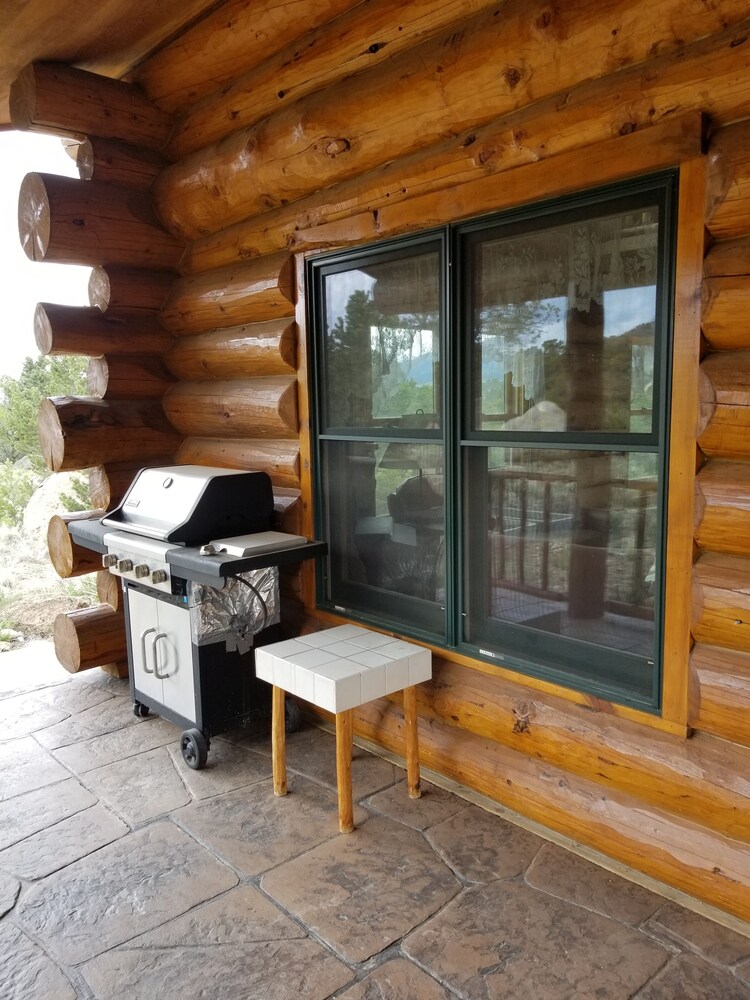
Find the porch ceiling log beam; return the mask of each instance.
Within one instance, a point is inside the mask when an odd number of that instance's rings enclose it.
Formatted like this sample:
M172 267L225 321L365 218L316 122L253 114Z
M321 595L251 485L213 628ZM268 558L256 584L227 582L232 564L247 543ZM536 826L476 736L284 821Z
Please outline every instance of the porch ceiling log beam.
M750 558L731 554L717 553L705 553L697 560L694 569L692 612L693 616L693 634L697 642L750 653Z
M159 317L167 329L179 336L206 332L212 329L293 317L295 296L294 258L286 252L257 260L238 263L229 267L181 278L174 283Z
M725 275L727 276L705 278L702 289L703 307L701 324L704 336L714 350L731 350L750 349L750 275ZM750 265L749 259L746 266Z
M159 324L155 313L147 313L143 310L111 309L104 312L95 307L61 305L50 303L38 303L34 317L34 333L37 346L41 355L81 355L93 357L104 355L161 355L170 347L174 338Z
M93 357L89 362L87 370L87 386L89 394L104 399L160 399L175 380L160 357L138 356Z
M240 67L248 70L296 39L300 39L319 25L337 17L352 6L352 0L288 0L281 7L277 0L228 0L196 22L194 26L147 60L134 72L140 84L152 100L168 111L181 111L193 105L200 99L236 79Z
M648 805L640 798L602 785L472 733L460 732L439 720L419 718L420 761L424 768L429 768L560 833L746 920L750 918L750 846ZM355 734L372 741L403 757L406 744L402 706L381 699L355 709Z
M88 295L90 304L105 312L108 308L158 311L164 303L175 277L171 271L112 266L104 267L99 266L92 269L88 286Z
M122 610L116 610L109 605L104 604L57 615L53 627L53 639L56 656L63 667L69 672L74 673L111 663L127 664L127 656L124 614Z
M192 239L308 194L434 144L469 127L476 128L554 95L562 106L570 88L626 69L647 60L656 49L682 61L685 43L724 28L721 17L693 0L680 37L673 34L674 19L688 12L678 0L660 0L647 7L632 0L607 0L586 18L579 7L550 7L548 3L515 1L468 18L460 32L450 31L396 58L373 74L363 73L344 82L332 92L326 89L304 98L249 129L241 130L171 166L153 186L157 208L170 230ZM747 8L735 0L723 12L731 22L747 16ZM498 53L506 54L507 61L498 63ZM608 107L611 116L611 79Z
M78 143L68 146L68 151L74 158L81 180L116 184L145 191L149 189L158 175L166 167L166 161L160 154L152 150L137 147L119 140L103 138L99 136L90 136Z
M18 217L21 245L30 260L98 266L119 265L170 269L176 267L183 253L183 244L164 230L151 207L151 199L138 190L118 185L78 180L53 174L31 173L26 175L20 187Z
M699 387L700 413L697 431L698 443L704 454L717 457L742 459L750 457L750 350L740 351L714 352L705 358L699 369Z
M298 442L289 440L271 440L188 437L182 442L175 457L177 463L204 465L211 467L257 470L267 472L275 487L285 487L298 488L300 483L300 452Z
M150 458L176 452L181 439L166 420L159 403L151 400L103 400L91 397L76 397L64 396L42 400L39 413L39 437L43 456L48 467L53 471L79 470L107 462L139 461L146 465Z
M99 570L101 566L101 559L98 554L74 541L68 529L68 524L73 521L99 519L103 516L104 510L90 510L86 511L69 512L53 515L48 524L47 535L47 546L50 560L58 575L64 579L87 574Z
M115 610L121 610L123 606L122 601L122 584L120 578L114 575L107 570L101 569L96 573L96 582L97 596L100 604L108 604Z
M162 401L164 412L172 426L183 435L236 438L297 438L299 431L296 378L292 377L268 377L261 378L177 383L166 392Z
M745 120L729 126L716 132L711 141L708 159L706 206L706 224L712 236L718 240L731 239L746 236L750 231L750 120Z
M431 684L418 688L419 713L488 740L494 740L555 767L560 767L612 789L639 797L645 801L750 843L750 789L740 776L750 764L750 754L715 742L700 744L648 729L629 721L590 711L553 696L535 696L522 686L457 664L438 661ZM524 717L525 725L518 726L519 715Z
M172 117L149 99L138 85L99 75L59 63L36 62L26 66L11 85L9 99L11 123L17 130L86 136L95 135L157 150L163 147L172 129Z
M464 21L477 12L491 6L493 0L452 0L436 5L434 0L411 0L394 14L393 0L370 0L369 4L357 4L330 24L322 24L294 40L283 49L213 93L188 110L177 123L168 146L169 159L177 160L240 129L249 127L294 101L357 73L369 70L443 31L447 25Z
M750 556L750 462L744 462L710 459L701 469L696 478L696 493L695 512L696 520L695 539L701 549Z
M695 729L750 748L750 653L699 644L694 647L690 660L691 713L689 722Z
M704 277L709 278L728 276L743 276L750 275L750 236L744 236L738 238L716 242L711 247L704 261Z
M174 453L164 454L157 457L144 458L140 460L136 457L129 460L119 461L106 459L89 469L89 493L93 504L105 510L110 510L122 499L138 471L143 468L156 468L174 464Z
M195 336L178 338L164 358L166 365L178 377L185 380L292 374L296 369L297 341L296 323L285 318L262 323L249 324L217 330Z

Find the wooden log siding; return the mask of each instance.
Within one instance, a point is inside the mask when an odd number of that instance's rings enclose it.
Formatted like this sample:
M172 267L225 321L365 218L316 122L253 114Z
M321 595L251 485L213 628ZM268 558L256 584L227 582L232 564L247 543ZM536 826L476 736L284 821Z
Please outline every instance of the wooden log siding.
M98 266L117 265L171 269L177 266L183 251L183 244L164 230L153 210L150 197L137 190L119 185L78 180L53 174L29 173L22 182L19 198L19 233L23 249L30 260Z
M750 653L750 558L732 554L714 553L704 553L695 564L692 608L693 622L693 634L697 642Z
M700 415L698 430L698 442L701 449L706 455L727 458L750 458L750 350L709 353L699 368Z
M216 328L232 327L244 323L261 322L294 316L295 284L293 258L285 253L213 271L181 278L173 286L159 318L166 328L178 336L200 333Z
M165 414L174 428L185 436L276 438L297 438L299 431L296 390L296 380L292 377L267 377L252 379L222 380L177 383L166 392L162 401Z
M406 52L378 70L376 86L370 73L359 74L332 91L318 91L250 129L242 130L170 167L153 188L160 214L172 231L195 238L368 170L437 142L468 127L475 128L589 80L607 76L615 64L619 70L643 62L657 48L665 54L683 48L683 38L695 39L724 27L721 19L694 0L689 4L692 29L685 20L679 41L673 31L674 19L688 12L677 0L660 0L649 7L636 0L608 0L587 18L578 7L552 8L547 3L516 0L466 20L460 32L451 32ZM728 21L738 21L748 11L736 2ZM497 53L508 53L508 61L498 65ZM578 146L587 144L587 137L579 136ZM612 104L610 79L608 107ZM474 95L484 95L479 105Z
M694 647L690 661L691 703L690 723L694 728L750 748L750 653L699 644Z
M123 610L117 610L106 604L57 615L53 627L53 639L55 652L59 661L66 670L73 673L112 663L127 664L127 654Z
M98 266L93 268L89 279L88 294L90 305L95 306L101 310L125 308L131 310L158 311L164 303L174 280L173 272L113 266L105 267Z
M263 471L269 475L275 488L280 487L300 488L300 448L297 440L271 440L194 437L187 437L179 447L174 460L179 464L193 464L229 468Z
M345 12L332 24L322 24L296 38L287 46L193 106L178 121L167 148L171 159L177 160L239 129L253 125L283 106L356 73L370 70L416 44L427 40L452 23L465 21L471 15L490 6L493 0L449 0L438 5L432 0L412 0L395 14L392 0L371 0Z
M164 47L135 71L138 81L154 102L171 112L183 110L214 90L235 80L239 67L256 65L297 38L301 38L321 24L347 11L351 6L351 0L289 0L280 8L277 0L228 0L202 18L192 28Z
M750 349L750 274L705 278L703 285L703 304L702 327L705 338L714 350L733 350ZM750 268L750 259L746 265Z
M108 139L97 136L91 136L76 145L73 151L80 178L87 181L91 180L104 183L112 183L145 191L149 189L166 164L165 159L159 154L152 150L136 147L118 140Z
M122 584L120 578L114 575L107 570L99 569L96 575L96 586L98 599L101 604L109 604L114 610L119 610L123 608L122 593Z
M89 394L104 399L160 399L168 388L174 384L175 380L160 357L121 356L91 358L87 370L87 386Z
M181 439L167 421L158 402L150 400L103 400L91 397L54 397L41 402L39 414L39 436L43 456L49 468L54 472L78 470L112 461L148 463L148 459L176 452Z
M297 331L295 323L282 319L263 323L256 323L216 330L204 334L176 339L164 360L169 369L178 377L185 380L290 374L296 370Z
M104 509L57 514L49 520L47 532L47 546L50 560L60 578L69 578L87 574L97 570L101 567L101 557L90 549L81 546L73 540L67 526L72 521L98 519L104 515Z
M58 63L37 62L27 66L11 85L9 102L11 121L14 128L24 131L50 132L54 134L92 135L119 140L157 150L163 147L172 129L172 118L148 98L138 86Z
M139 470L143 468L156 468L175 464L174 454L165 454L161 456L123 461L107 460L106 464L92 466L89 470L89 493L92 504L105 510L110 510L121 500Z
M750 271L750 237L744 236L738 238L716 242L711 247L705 259L704 266L704 278L710 278L728 276L746 276Z
M81 355L95 357L103 355L162 355L172 343L173 338L159 323L154 312L150 314L143 310L110 309L103 313L99 308L39 303L36 308L34 318L34 333L39 352L44 355Z
M703 466L696 478L696 526L695 535L697 544L704 550L750 556L750 462L742 462L712 459Z
M745 120L720 130L712 138L708 162L707 185L706 224L713 237L718 240L747 236L750 231L750 121Z
M640 793L634 796L601 785L477 735L458 730L434 718L421 715L419 721L420 760L423 767L430 768L562 834L587 845L743 919L750 920L750 848L745 842L733 840L655 807L644 805ZM405 738L402 706L381 699L355 709L355 734L403 756Z

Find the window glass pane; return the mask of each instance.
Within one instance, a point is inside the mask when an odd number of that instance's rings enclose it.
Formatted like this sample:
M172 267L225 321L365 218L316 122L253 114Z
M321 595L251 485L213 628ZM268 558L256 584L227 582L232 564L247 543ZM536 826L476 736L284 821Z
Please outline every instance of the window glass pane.
M654 654L655 568L658 532L656 454L537 449L493 448L472 450L471 462L487 464L474 475L485 483L484 497L475 488L470 499L468 582L477 619L470 624L473 634L482 633L482 618L555 637L564 637L649 658ZM546 657L552 651L540 645Z
M655 203L639 209L584 218L542 228L538 219L521 231L473 242L472 262L472 429L485 431L612 432L651 432L654 394L654 358L659 207Z
M419 625L404 598L413 598L438 606L445 603L443 450L440 446L400 442L383 443L330 441L324 444L324 461L327 474L328 532L331 571L330 598L345 607L384 612L395 619ZM434 614L428 613L429 620L434 622Z
M439 336L440 304L439 253L435 251L362 264L356 268L327 274L324 279L324 367L325 375L324 422L328 428L431 428L439 426Z

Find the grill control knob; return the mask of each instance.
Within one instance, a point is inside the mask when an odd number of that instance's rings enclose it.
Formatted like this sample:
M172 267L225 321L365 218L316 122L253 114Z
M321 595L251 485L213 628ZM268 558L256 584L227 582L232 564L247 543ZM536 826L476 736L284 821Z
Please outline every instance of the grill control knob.
M134 571L136 578L143 578L149 575L150 571L149 566L145 564L139 564L135 566Z
M151 576L151 582L155 584L163 583L167 581L167 572L162 569L152 571Z
M121 559L118 563L118 568L119 572L123 573L132 571L133 567L133 563L131 559L124 558L126 559Z
M102 566L105 568L109 568L115 566L118 562L118 558L116 554L112 553L102 555Z

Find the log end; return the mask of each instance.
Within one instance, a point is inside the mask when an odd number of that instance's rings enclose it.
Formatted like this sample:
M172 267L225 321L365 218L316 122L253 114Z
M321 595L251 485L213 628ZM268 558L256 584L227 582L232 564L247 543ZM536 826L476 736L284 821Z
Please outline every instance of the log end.
M14 129L21 131L30 131L35 117L36 97L36 81L33 62L22 69L11 85L9 95L9 102L10 122Z
M110 280L106 269L100 266L92 268L89 280L88 287L88 292L89 302L92 307L97 307L102 311L106 311L110 302L111 291Z
M51 214L48 194L43 176L39 173L33 172L26 175L20 186L18 209L18 228L21 245L27 257L33 261L44 261L49 247Z
M69 578L73 573L74 561L73 542L63 518L58 515L53 515L48 524L47 537L47 544L50 560L58 575L64 579Z
M48 468L54 472L62 471L64 459L64 436L56 405L49 399L43 399L40 405L38 417L38 434L43 457Z
M33 324L35 341L40 354L45 356L51 353L53 345L53 331L51 322L48 315L45 303L38 303L35 309Z
M81 667L81 655L77 632L73 622L65 613L61 613L56 616L53 626L53 641L56 656L61 665L70 673L77 673Z

